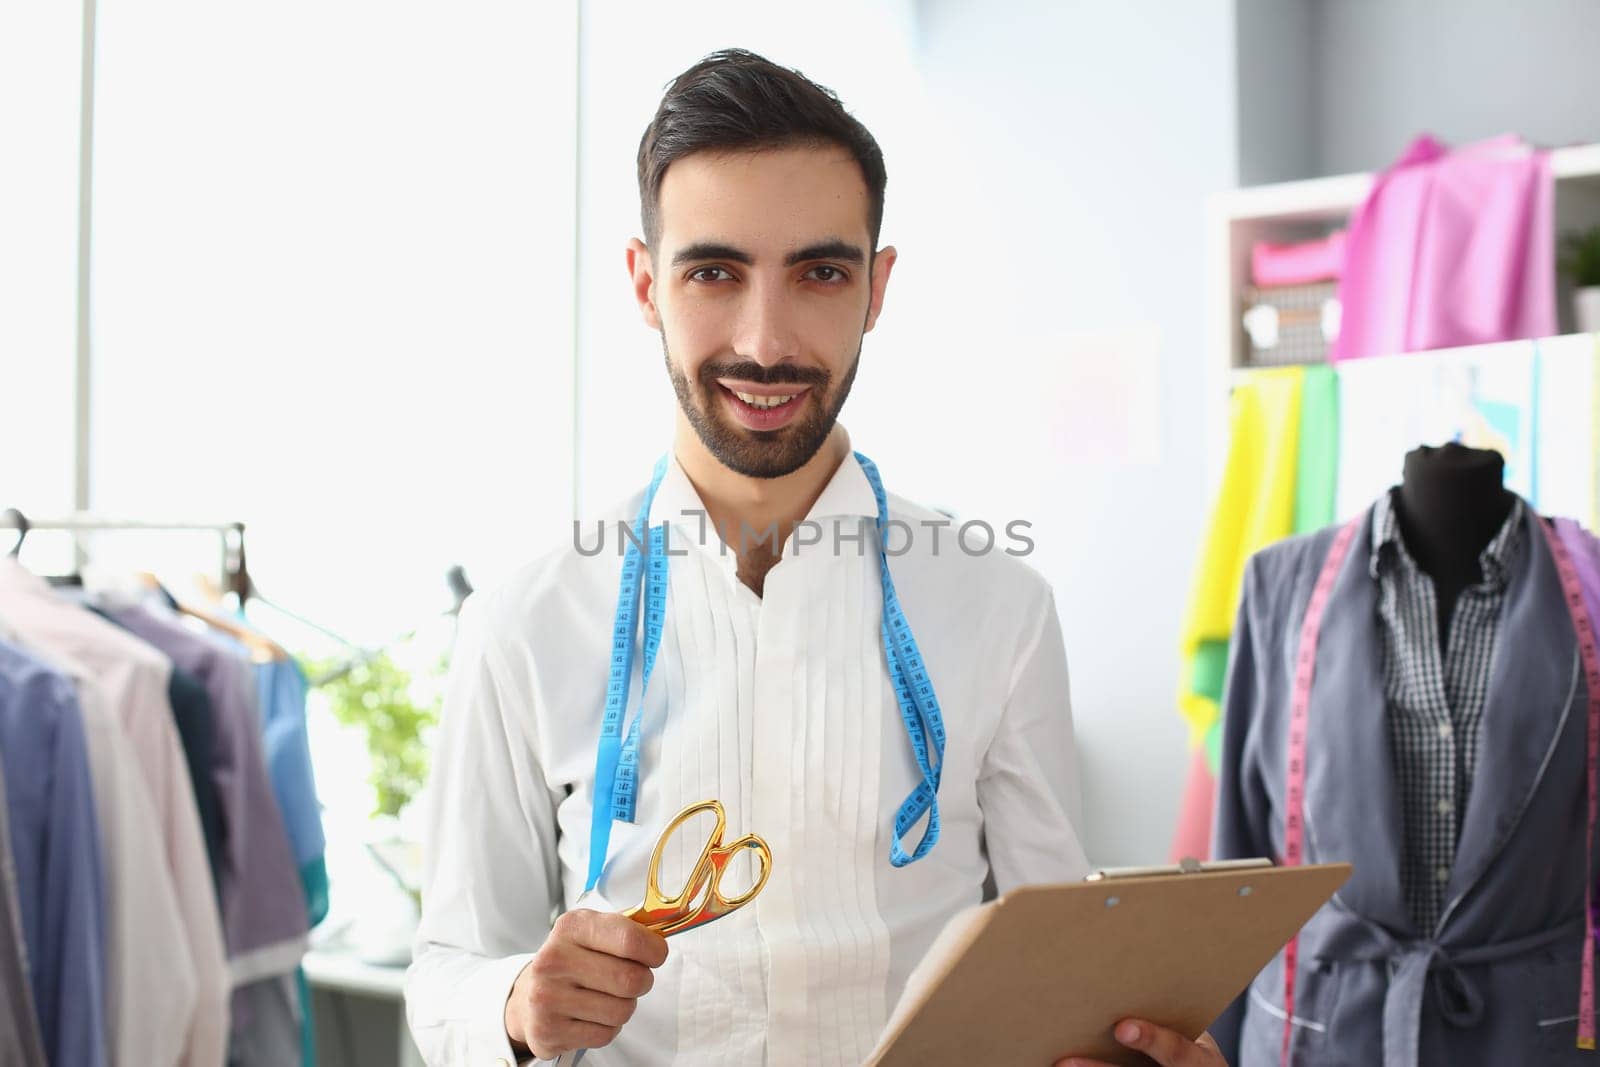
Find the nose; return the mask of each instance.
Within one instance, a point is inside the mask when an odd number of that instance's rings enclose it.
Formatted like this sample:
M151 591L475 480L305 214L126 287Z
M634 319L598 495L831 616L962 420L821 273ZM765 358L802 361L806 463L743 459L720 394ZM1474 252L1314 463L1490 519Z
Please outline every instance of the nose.
M751 282L739 312L738 322L732 340L735 354L766 366L771 366L800 357L800 341L794 314L783 282Z

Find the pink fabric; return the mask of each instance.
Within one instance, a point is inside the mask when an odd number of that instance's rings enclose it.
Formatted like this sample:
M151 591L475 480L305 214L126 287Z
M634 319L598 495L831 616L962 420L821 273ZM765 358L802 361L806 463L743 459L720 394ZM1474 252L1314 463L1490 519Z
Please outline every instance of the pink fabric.
M1308 284L1339 278L1342 273L1346 244L1346 232L1341 230L1319 240L1283 245L1260 242L1251 247L1252 283L1259 286L1284 286Z
M1216 783L1208 763L1204 743L1193 746L1190 769L1180 804L1179 818L1170 848L1170 861L1176 863L1185 858L1207 859L1211 857L1211 834Z
M1378 177L1368 197L1352 218L1341 284L1342 323L1329 357L1336 360L1545 336L1556 332L1553 232L1553 181L1547 152L1531 150L1512 134L1451 150L1428 135L1417 138L1395 165Z

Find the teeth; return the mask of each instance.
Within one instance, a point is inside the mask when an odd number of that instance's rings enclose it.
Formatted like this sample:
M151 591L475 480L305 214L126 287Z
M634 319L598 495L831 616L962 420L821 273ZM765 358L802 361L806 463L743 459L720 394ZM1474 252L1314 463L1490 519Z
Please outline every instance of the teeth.
M769 409L788 403L797 394L793 394L781 396L763 397L741 392L735 391L735 395L744 402L756 408Z

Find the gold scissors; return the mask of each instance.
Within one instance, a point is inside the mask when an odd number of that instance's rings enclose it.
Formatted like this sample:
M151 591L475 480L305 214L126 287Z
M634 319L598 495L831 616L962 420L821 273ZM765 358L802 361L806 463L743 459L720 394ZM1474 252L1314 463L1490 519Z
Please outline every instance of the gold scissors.
M721 843L727 816L721 802L713 799L693 804L685 808L667 825L657 842L649 865L644 903L621 913L647 928L668 936L691 929L727 915L753 900L765 885L771 870L771 852L766 842L754 833L725 844ZM715 826L681 892L670 896L662 891L659 880L659 869L667 843L676 831L694 816L708 811L715 815ZM720 883L730 860L744 849L752 849L759 860L759 872L751 889L737 897L727 898L720 891Z

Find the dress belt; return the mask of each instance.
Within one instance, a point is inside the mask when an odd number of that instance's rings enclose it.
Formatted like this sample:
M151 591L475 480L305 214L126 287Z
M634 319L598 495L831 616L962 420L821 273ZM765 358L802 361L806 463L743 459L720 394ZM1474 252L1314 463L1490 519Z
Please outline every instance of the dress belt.
M1580 944L1584 936L1584 924L1581 919L1518 938L1471 947L1447 946L1431 939L1401 940L1366 918L1345 911L1346 918L1355 921L1331 937L1332 945L1314 958L1320 961L1387 962L1390 974L1383 1009L1383 1067L1417 1067L1423 994L1431 980L1443 1021L1461 1030L1476 1026L1482 1019L1485 1000L1475 981L1463 968L1513 959L1567 940Z

